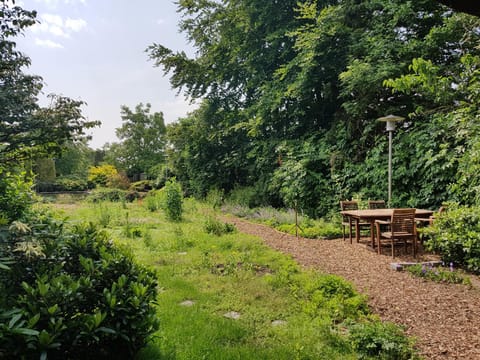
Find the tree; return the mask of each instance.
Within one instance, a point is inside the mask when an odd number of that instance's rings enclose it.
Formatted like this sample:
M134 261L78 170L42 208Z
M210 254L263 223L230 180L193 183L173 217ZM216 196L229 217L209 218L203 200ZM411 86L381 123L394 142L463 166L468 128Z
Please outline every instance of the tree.
M25 28L35 23L36 12L25 10L17 6L11 7L8 0L0 0L0 132L0 164L17 164L22 160L38 156L50 155L61 152L62 145L68 141L85 136L84 130L99 125L97 121L86 121L81 112L82 101L77 101L58 95L50 95L51 102L48 107L43 108L38 105L38 95L43 87L43 81L41 77L24 73L23 68L30 66L30 60L27 56L16 50L16 43L10 39L21 34Z
M338 1L327 0L262 2L257 0L179 0L179 10L183 15L180 27L198 50L193 59L157 44L149 48L150 57L170 75L172 86L194 99L206 99L197 112L169 130L174 171L182 184L190 184L204 192L215 186L229 191L237 181L263 189L264 195L269 194L274 184L285 203L299 196L298 189L305 193L302 208L321 216L339 199L323 196L322 191L332 185L336 196L346 198L356 195L379 198L386 193L385 127L375 120L391 112L406 116L413 114L397 131L394 167L395 204L433 207L447 199L449 179L455 178L459 163L466 169L476 168L474 153L468 162L448 161L450 168L441 167L443 148L454 149L458 139L450 135L461 124L452 117L431 116L443 104L454 107L471 91L458 84L464 66L460 60L466 53L478 55L479 19L452 11L437 2L429 0L407 1L396 0ZM408 73L412 62L420 57L438 68L440 77L448 75L450 82L436 92L418 91L394 91L384 83ZM299 151L282 160L281 145L286 143L291 150ZM319 148L322 155L320 160L315 153Z
M123 123L121 127L116 129L116 135L122 141L119 143L114 143L109 145L106 151L105 161L114 165L120 170L124 171L131 177L145 172L150 177L156 177L156 169L165 162L164 152L166 128L162 112L156 112L150 115L151 105L147 103L146 105L141 103L136 106L134 112L126 106L121 106L121 115Z
M94 165L94 156L95 152L87 146L86 141L77 141L65 144L63 151L55 160L56 175L60 177L64 177L66 176L84 178L86 179L89 167Z

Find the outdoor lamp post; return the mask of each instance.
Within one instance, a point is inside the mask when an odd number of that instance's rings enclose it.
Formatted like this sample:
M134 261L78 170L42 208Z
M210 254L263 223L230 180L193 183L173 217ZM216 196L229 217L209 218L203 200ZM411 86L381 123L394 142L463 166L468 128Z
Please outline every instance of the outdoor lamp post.
M386 122L386 130L389 134L389 141L388 164L388 207L391 207L392 180L392 144L393 132L396 126L396 122L403 121L404 119L403 117L392 115L387 115L387 116L379 118L376 120Z

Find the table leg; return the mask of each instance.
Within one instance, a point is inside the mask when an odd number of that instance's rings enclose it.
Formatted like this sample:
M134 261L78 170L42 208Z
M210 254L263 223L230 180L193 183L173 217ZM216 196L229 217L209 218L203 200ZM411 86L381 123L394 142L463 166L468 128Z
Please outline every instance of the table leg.
M356 218L355 221L355 234L356 242L359 243L360 239L360 228L359 223L360 219Z
M353 218L349 217L349 236L350 244L352 244L352 225L353 227L352 220L352 219Z
M375 220L373 218L370 222L370 237L372 249L376 248L375 247L375 222L374 224Z

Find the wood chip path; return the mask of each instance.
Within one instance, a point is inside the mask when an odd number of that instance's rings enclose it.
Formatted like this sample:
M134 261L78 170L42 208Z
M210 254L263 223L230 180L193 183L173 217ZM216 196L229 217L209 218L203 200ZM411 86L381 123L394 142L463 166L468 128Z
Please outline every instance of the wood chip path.
M359 292L366 294L372 311L380 316L382 320L390 321L404 326L408 335L415 337L420 354L426 359L457 359L480 360L480 290L478 277L472 277L474 286L470 287L463 285L441 284L416 278L405 272L398 272L390 269L391 257L373 252L361 244L351 244L341 239L333 240L315 240L300 238L281 233L271 228L232 217L228 217L224 220L236 225L239 231L260 237L272 248L291 255L302 266L341 276L353 283ZM405 259L395 258L396 262Z

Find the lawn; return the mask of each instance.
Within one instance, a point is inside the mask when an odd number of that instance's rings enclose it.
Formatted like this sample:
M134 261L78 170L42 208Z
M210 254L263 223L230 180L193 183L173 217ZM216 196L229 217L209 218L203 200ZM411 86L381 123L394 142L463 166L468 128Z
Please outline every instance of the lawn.
M412 357L411 343L398 328L379 322L368 310L364 297L354 291L353 286L339 277L302 270L290 257L272 250L263 244L261 240L238 232L219 221L216 213L208 205L187 199L184 204L183 219L177 222L168 221L161 210L150 211L147 201L128 203L103 202L93 203L87 201L71 203L65 200L47 205L70 222L89 221L105 228L117 245L127 248L138 261L156 270L159 279L158 298L158 316L160 320L160 329L147 347L138 354L138 359L347 359L367 358L404 359Z

